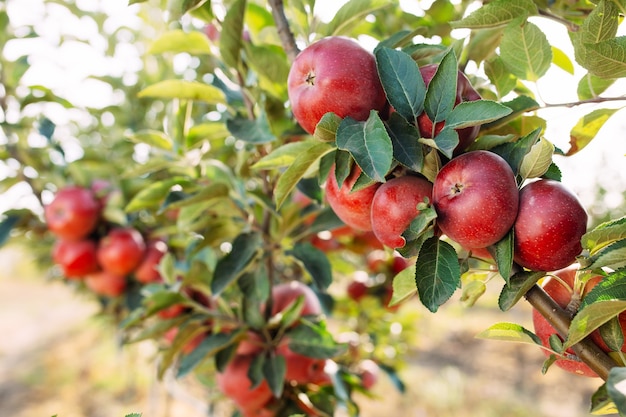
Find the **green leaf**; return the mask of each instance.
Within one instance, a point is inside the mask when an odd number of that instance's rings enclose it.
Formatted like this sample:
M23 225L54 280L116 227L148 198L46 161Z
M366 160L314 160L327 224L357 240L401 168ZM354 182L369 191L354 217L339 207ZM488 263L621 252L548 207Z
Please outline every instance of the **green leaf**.
M335 149L327 143L316 143L308 148L306 151L299 155L278 179L274 192L277 209L283 204L295 186L314 165L318 162L320 158Z
M531 148L529 152L525 155L521 163L519 175L524 179L541 177L548 170L552 163L552 159L554 152L554 145L543 137L541 137Z
M521 23L516 20L510 24L504 31L500 47L501 57L507 69L518 78L531 81L536 81L548 71L552 61L552 49L544 33L534 24L530 22L525 22Z
M213 281L211 283L211 290L214 295L218 295L230 284L242 274L247 267L259 254L262 248L262 235L252 232L243 233L236 237L232 244L232 248L230 252L218 261L215 268Z
M223 22L221 26L222 30L220 34L220 40L219 47L221 56L226 66L237 69L241 60L240 53L243 42L243 36L244 18L246 7L246 0L237 0L229 6Z
M285 383L286 365L285 357L281 355L268 355L262 366L263 375L275 397L279 398L282 396Z
M607 392L606 383L603 383L593 394L591 398L591 402L590 413L593 415L598 415L617 414L618 410Z
M624 335L618 317L614 317L606 323L599 327L599 332L602 339L610 350L614 352L620 352L622 347L624 344Z
M164 133L159 131L153 130L143 130L125 135L128 139L136 143L141 143L145 144L165 150L173 150L173 144L171 138Z
M509 282L513 263L514 251L514 233L512 229L499 241L494 246L495 257L496 265L500 274L508 285Z
M504 27L496 27L492 28L473 30L471 33L469 42L466 49L467 55L469 59L475 61L478 65L482 62L486 62L494 57L496 50L500 43Z
M616 79L608 78L601 78L587 72L581 79L578 84L577 91L578 96L579 100L586 100L593 99L598 97L611 86L615 83Z
M626 216L617 219L611 220L603 223L597 226L592 230L582 236L581 241L582 246L589 251L592 255L601 249L614 242L622 239L626 239Z
M552 63L554 64L568 73L574 75L574 66L569 56L560 49L554 46L551 46L552 54Z
M393 291L391 299L388 304L389 307L396 305L414 296L417 292L415 277L415 266L411 265L400 272L393 279Z
M466 127L479 125L497 120L512 113L512 109L508 107L491 100L477 100L475 101L468 101L462 102L455 106L446 120L446 127L457 129L461 129Z
M491 123L485 125L483 128L493 129L504 125L517 118L524 113L531 112L540 108L540 105L533 98L524 95L520 95L512 100L511 101L500 103L510 108L513 111L509 115Z
M239 117L227 120L226 125L228 129L234 137L248 143L257 144L269 143L277 139L276 138L271 131L265 112L261 112L259 116L253 120L243 117Z
M433 130L437 122L444 121L452 111L455 104L457 83L458 71L457 60L454 52L451 48L446 54L440 63L435 74L429 83L425 97L424 106L426 112L428 116L433 122ZM429 137L434 137L434 134Z
M126 414L125 417L142 417L142 413L129 413L131 414ZM54 417L57 415L53 416Z
M607 393L612 400L620 415L626 415L626 367L613 367L609 372L608 378L606 384Z
M294 257L303 263L304 267L311 276L317 287L323 290L327 289L332 282L332 276L331 265L325 253L318 249L308 242L298 243L290 250L286 253Z
M337 131L337 147L350 153L365 175L377 182L385 182L385 176L391 167L393 156L393 149L391 139L388 134L382 121L376 111L371 111L369 118L365 122L355 120L349 117L344 118Z
M10 236L11 232L15 226L19 221L22 217L15 215L9 215L4 218L0 223L0 247L2 247L8 240Z
M506 341L530 344L537 345L541 345L541 340L536 335L519 324L502 322L504 323L497 323L491 326L487 329L475 336L482 339Z
M508 311L536 284L538 280L545 276L545 273L538 271L522 271L513 275L509 280L509 282L504 285L498 299L498 304L501 311Z
M581 44L579 41L574 43L577 54L577 60L580 65L596 76L603 78L617 78L626 77L626 36L622 36L604 41L594 44Z
M132 212L144 209L158 207L165 199L172 187L180 185L181 186L190 185L191 181L184 177L175 177L166 180L153 182L146 187L140 190L130 201L125 208L125 212Z
M484 281L480 280L471 280L468 284L463 286L460 301L463 306L467 308L472 307L479 298L485 293L486 289L486 285Z
M539 140L539 136L541 132L541 128L539 128L534 130L534 131L512 143L508 143L491 148L493 152L503 157L509 164L516 175L520 172L520 168L525 156L529 153L535 143Z
M195 193L168 204L166 209L173 209L186 207L200 203L207 202L214 199L228 197L229 193L229 189L227 185L221 182L213 182L208 185L203 187Z
M183 30L177 29L165 32L156 40L151 44L147 52L149 54L160 54L168 52L177 53L185 52L192 55L207 54L211 54L210 44L206 35L199 31L184 32Z
M319 32L328 36L347 35L352 26L363 22L364 17L378 10L391 5L387 0L350 0L337 11L332 19L327 25L323 26L319 29Z
M508 71L502 59L499 55L496 55L485 62L485 72L491 82L496 88L499 97L504 97L515 88L518 79Z
M417 64L411 56L404 52L388 48L383 47L375 49L376 62L381 82L391 106L408 121L414 121L419 114L423 111L423 104L426 92L426 87L420 71Z
M620 109L610 109L604 108L602 109L597 109L579 119L577 123L570 132L570 144L571 146L566 155L570 156L575 154L587 146L595 137L606 121L615 113Z
M415 125L408 122L400 115L393 113L388 120L388 132L391 139L393 150L393 156L398 162L414 172L421 172L423 167L424 161L423 147L419 141L419 131Z
M438 237L431 237L424 242L421 249L415 264L415 276L418 293L421 302L433 313L437 311L439 307L449 299L459 286L461 273L456 252L454 248L448 243L439 239Z
M454 129L445 125L444 128L438 133L434 139L423 139L420 141L437 149L448 158L452 158L453 153L454 149L458 146L459 141L459 137L458 132Z
M274 149L272 152L262 158L250 167L253 169L258 170L263 170L274 169L283 167L287 167L293 164L297 157L304 153L308 152L310 148L318 144L318 142L310 140L305 140L303 141L291 142Z
M147 97L151 98L170 99L184 99L202 101L211 104L222 104L226 102L226 98L223 92L219 89L213 86L204 84L199 82L172 79L158 82L145 88L138 93L138 97L143 98Z
M484 5L461 20L450 23L453 28L469 28L474 29L489 28L506 25L515 18L533 16L538 14L538 9L532 0L496 0Z
M289 332L289 349L295 353L308 357L322 359L331 358L337 355L343 348L336 343L331 333L321 325L308 322L303 322Z
M328 112L322 117L316 126L314 133L314 137L319 140L325 142L333 142L336 140L336 136L337 130L342 120L339 116L332 112Z
M619 24L619 10L613 1L600 0L598 4L587 17L583 23L580 33L582 43L587 44L596 44L603 41L609 40L616 36Z
M614 270L621 268L626 266L626 239L622 239L605 247L598 253L592 256L588 260L589 264L585 266L588 269L608 268Z
M263 315L258 313L262 310L262 305L268 299L270 292L270 284L268 275L265 267L260 267L242 275L238 280L237 283L244 296L243 305L244 321L254 328L262 328L265 324L265 319Z
M224 348L233 343L236 339L240 337L240 333L236 331L229 333L220 333L208 335L202 341L192 352L182 357L177 373L177 377L181 378L189 373L204 360L209 357L214 356L216 352Z
M200 123L193 126L188 131L186 139L186 145L188 148L192 148L204 143L205 140L216 140L223 139L230 135L230 133L223 122L208 122L206 123Z

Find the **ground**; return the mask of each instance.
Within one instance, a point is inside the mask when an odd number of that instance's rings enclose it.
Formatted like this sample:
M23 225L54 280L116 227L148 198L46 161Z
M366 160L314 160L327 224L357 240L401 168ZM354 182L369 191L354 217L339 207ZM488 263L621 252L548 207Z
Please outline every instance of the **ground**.
M18 261L24 254L5 248L0 251L0 314L0 401L0 416L24 417L122 417L130 413L142 413L143 417L198 417L208 415L203 391L191 380L156 382L152 358L156 349L149 342L121 348L110 325L96 314L98 309L94 302L78 294L61 282L49 282L28 262ZM425 312L420 323L420 343L410 350L408 367L400 372L407 385L407 393L401 395L384 375L375 387L373 398L358 397L362 416L403 415L419 417L528 417L588 417L589 396L602 384L600 380L574 376L555 368L544 375L540 372L544 356L534 346L477 339L475 335L490 325L502 321L511 321L529 326L530 308L522 303L507 313L478 305L469 312L453 300L435 315ZM417 304L402 308L422 308Z

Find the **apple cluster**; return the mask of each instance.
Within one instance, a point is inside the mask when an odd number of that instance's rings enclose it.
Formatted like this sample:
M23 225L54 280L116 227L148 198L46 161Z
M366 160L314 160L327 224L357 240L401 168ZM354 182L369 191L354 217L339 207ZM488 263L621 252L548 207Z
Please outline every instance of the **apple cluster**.
M47 226L56 239L52 254L53 262L59 266L64 277L69 280L83 281L85 286L98 295L109 297L117 297L124 293L131 277L139 283L145 284L162 280L156 267L168 249L166 243L160 240L147 239L140 231L132 227L116 225L104 220L102 214L107 201L108 189L99 182L95 182L90 188L78 186L66 186L58 191L51 202L44 207L44 215Z

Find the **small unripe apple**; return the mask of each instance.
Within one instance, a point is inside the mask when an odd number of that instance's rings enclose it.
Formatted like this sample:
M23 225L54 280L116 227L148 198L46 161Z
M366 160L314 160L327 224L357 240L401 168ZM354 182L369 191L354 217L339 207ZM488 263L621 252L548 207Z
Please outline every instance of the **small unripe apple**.
M294 117L306 132L313 134L320 119L328 112L332 112L342 118L347 117L362 121L367 119L371 110L383 111L387 104L386 96L379 79L374 55L362 47L354 40L344 37L335 36L322 39L308 46L295 59L288 75L288 93Z
M473 248L481 248L489 246L497 242L506 235L513 226L518 211L519 195L515 175L506 161L495 153L480 150L462 154L452 159L440 170L435 179L433 190L433 206L437 214L437 224L443 233L464 247Z

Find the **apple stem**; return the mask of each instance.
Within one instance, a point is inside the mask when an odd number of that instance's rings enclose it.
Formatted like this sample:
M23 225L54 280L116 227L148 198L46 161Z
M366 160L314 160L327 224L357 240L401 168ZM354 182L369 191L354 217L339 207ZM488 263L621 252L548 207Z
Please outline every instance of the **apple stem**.
M535 284L525 295L526 300L553 326L565 340L567 337L571 322L570 315L555 302L539 285ZM606 381L607 380L610 369L618 365L588 337L571 347L572 349L580 359L592 369L601 378Z
M300 51L296 43L295 38L289 26L289 24L284 12L284 7L283 0L268 0L276 26L283 48L285 51L289 60L293 62Z

